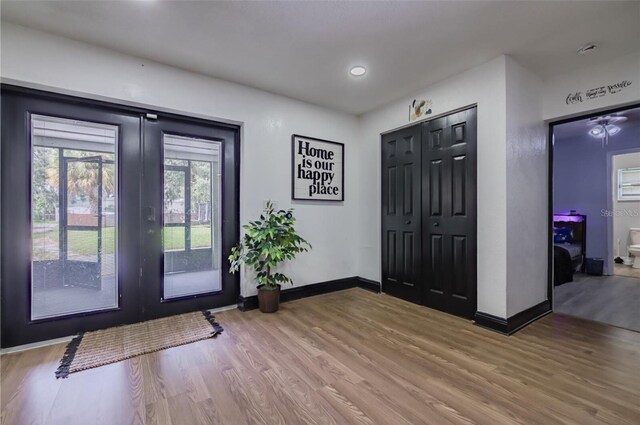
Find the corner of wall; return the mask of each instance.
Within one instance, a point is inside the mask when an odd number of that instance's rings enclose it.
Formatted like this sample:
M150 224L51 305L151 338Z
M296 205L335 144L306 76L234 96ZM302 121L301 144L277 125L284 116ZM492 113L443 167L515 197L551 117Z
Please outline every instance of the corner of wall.
M539 77L508 56L506 60L506 131L507 235L507 300L506 317L510 317L547 299L548 269L548 158L545 125L542 119L542 99L541 94L542 82Z

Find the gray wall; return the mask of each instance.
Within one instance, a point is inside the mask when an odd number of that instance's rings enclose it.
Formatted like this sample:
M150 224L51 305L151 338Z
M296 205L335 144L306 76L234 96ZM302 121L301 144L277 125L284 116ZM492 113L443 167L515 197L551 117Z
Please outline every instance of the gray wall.
M640 126L627 126L617 135L610 138L609 145L602 147L600 139L595 139L587 134L587 126L583 136L566 139L556 139L554 147L554 213L558 214L567 213L572 209L581 214L587 214L587 256L605 258L605 270L610 270L615 251L608 254L610 242L608 236L609 228L612 224L612 218L601 212L611 207L609 197L611 193L608 187L610 180L608 173L610 166L607 161L609 153L640 148Z

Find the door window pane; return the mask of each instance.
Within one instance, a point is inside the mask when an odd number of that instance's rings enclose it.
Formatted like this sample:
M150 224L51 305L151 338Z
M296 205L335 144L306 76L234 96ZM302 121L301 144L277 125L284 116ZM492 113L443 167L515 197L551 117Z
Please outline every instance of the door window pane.
M32 115L31 120L32 160L31 164L32 278L31 319L40 319L118 307L116 275L116 207L117 203L115 163L116 155L117 127L108 125L37 115Z
M164 262L164 299L207 293L221 290L221 273L220 269L221 255L218 225L220 214L220 168L219 157L221 143L213 141L165 134L163 139L164 149L164 162L163 215L164 219L163 236Z

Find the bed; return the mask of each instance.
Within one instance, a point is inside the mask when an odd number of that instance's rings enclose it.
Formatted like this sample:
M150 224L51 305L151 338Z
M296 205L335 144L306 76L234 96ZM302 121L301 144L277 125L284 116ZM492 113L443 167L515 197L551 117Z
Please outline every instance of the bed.
M573 274L577 271L584 271L586 252L586 215L581 215L574 214L570 215L554 215L553 227L554 249L554 286L573 281Z

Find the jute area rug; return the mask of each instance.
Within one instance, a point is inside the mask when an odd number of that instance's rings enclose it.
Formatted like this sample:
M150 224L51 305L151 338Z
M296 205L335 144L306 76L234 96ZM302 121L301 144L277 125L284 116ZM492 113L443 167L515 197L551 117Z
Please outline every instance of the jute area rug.
M76 337L68 344L64 355L56 372L56 378L66 378L69 374L117 362L137 356L214 337L220 334L223 330L209 311L190 313L174 316L84 333Z

